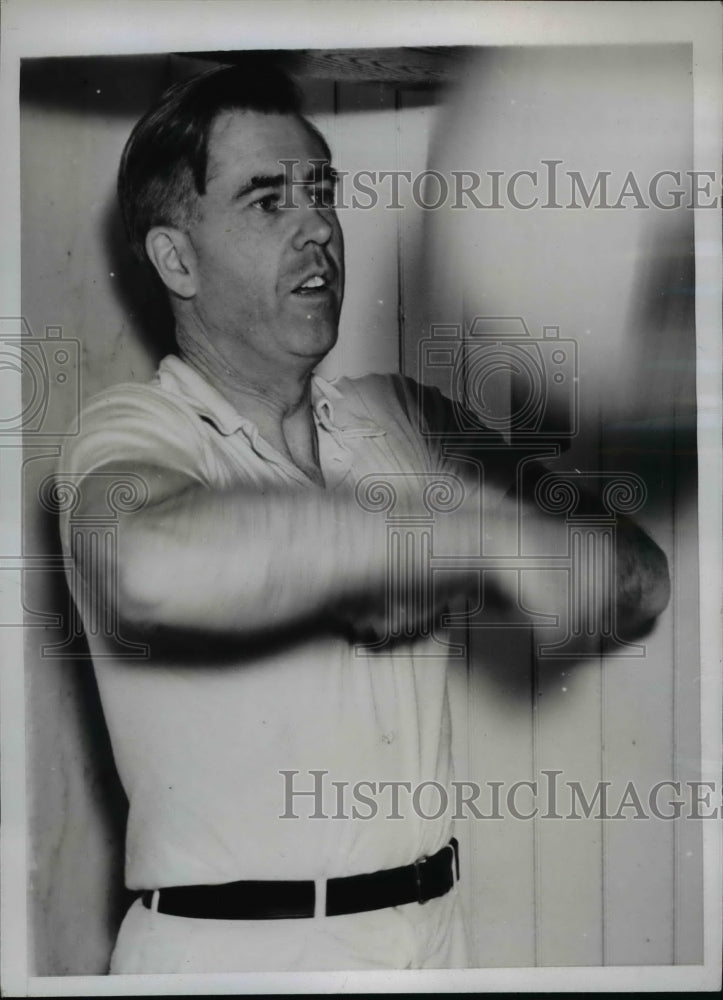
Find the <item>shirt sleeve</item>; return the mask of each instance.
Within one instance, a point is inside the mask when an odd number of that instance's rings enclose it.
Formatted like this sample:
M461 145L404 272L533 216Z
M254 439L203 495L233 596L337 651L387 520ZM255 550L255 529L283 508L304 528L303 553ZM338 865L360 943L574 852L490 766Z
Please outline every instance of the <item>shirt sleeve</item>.
M116 498L121 502L130 502L136 489L143 489L139 478L136 483L132 471L134 467L153 466L178 472L203 485L209 485L209 457L199 425L200 417L178 400L153 385L128 384L116 386L93 398L81 413L79 435L66 440L56 469L55 490L59 502L60 536L66 548L69 518L82 496L82 480L93 474L102 475L104 467L123 465L129 468L128 484L118 484L121 491Z
M407 376L395 375L392 380L395 392L410 421L417 429L424 444L430 466L435 469L453 473L468 481L480 482L482 476L510 486L514 482L515 466L512 450L499 432L488 427L481 418L471 410L447 397L437 387L424 385Z
M58 472L79 478L108 464L154 465L183 473L200 482L207 481L208 458L198 426L200 418L179 401L153 386L130 384L117 386L91 400L81 414L79 435L69 440L64 448Z

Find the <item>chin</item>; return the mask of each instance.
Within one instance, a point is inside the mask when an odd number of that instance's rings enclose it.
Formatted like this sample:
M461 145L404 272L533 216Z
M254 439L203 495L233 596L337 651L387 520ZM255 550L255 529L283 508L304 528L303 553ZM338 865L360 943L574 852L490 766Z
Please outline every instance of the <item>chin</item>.
M312 330L307 330L302 336L297 335L292 338L292 349L295 354L319 361L329 353L335 345L338 339L338 327L336 323L321 323L315 325Z

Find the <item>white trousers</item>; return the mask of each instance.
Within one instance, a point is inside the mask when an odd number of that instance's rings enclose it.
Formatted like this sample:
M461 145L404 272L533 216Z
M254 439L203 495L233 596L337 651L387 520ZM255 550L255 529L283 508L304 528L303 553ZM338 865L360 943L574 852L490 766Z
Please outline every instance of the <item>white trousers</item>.
M214 973L256 971L309 971L382 969L457 968L468 966L466 933L456 884L447 895L422 904L414 903L362 913L337 916L271 920L220 920L180 917L155 912L144 907L140 899L134 902L123 921L111 961L110 974L157 973Z

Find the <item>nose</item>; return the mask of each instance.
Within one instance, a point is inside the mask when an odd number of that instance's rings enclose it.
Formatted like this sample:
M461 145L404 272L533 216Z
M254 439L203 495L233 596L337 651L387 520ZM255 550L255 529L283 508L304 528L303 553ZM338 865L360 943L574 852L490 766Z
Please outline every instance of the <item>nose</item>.
M312 196L304 199L300 206L296 210L296 229L293 242L296 249L303 249L307 243L315 243L321 246L326 246L329 242L337 225L333 208L318 205L313 201Z

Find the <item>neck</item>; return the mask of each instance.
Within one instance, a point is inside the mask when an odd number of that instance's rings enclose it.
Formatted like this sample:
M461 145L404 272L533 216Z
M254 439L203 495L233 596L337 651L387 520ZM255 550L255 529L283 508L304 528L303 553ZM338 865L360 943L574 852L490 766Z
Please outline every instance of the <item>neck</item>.
M298 368L273 369L269 366L247 364L245 360L235 364L198 348L194 342L188 342L179 336L178 340L181 357L196 370L243 414L260 407L265 411L276 412L282 417L298 409L309 396L310 379L313 368L313 362Z
M241 414L253 421L264 439L317 483L322 482L319 468L316 433L313 418L311 394L311 375L316 359L301 359L303 363L276 367L246 358L238 362L227 359L206 339L200 342L197 337L189 337L180 324L177 329L177 341L181 358L197 371Z

